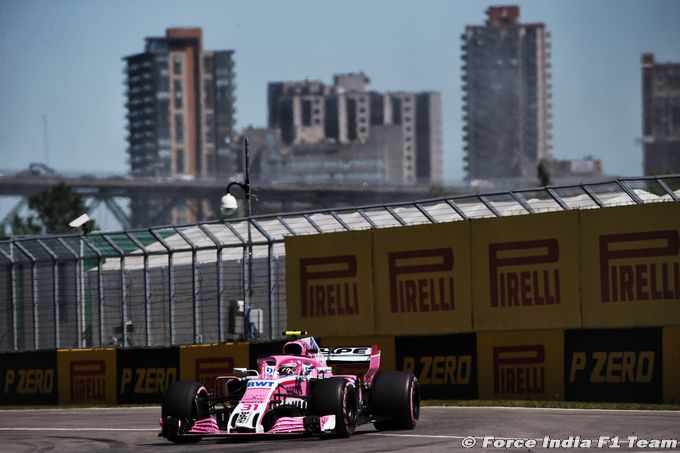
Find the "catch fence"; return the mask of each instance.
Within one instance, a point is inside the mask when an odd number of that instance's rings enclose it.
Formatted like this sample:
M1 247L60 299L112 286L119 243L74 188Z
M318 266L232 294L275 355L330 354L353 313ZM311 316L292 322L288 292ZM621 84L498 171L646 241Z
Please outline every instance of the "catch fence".
M287 327L284 237L354 230L372 229L577 209L595 209L621 205L680 201L680 174L656 177L619 179L603 182L431 199L419 201L276 215L115 232L98 232L85 235L56 235L36 237L19 237L0 242L0 352L63 348L161 346L247 340L269 341L281 338L281 331Z

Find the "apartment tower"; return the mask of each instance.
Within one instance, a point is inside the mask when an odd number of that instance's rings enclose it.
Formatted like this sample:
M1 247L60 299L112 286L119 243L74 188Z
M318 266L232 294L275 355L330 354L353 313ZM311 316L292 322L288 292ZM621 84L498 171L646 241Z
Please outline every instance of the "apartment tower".
M349 154L342 158L347 162L363 158L347 156L354 153L348 149L375 148L375 155L381 154L382 175L375 174L375 182L397 185L409 185L442 183L441 98L439 92L380 92L367 90L370 79L361 72L335 75L333 85L327 85L319 81L271 82L268 87L269 128L278 130L284 144L291 146L305 146L322 144L335 150L348 150ZM327 150L318 153L318 166L326 169L321 172L338 173L331 161L339 162L336 154ZM321 155L335 155L324 163ZM382 153L377 148L384 148L388 154Z
M131 177L143 177L192 179L230 175L239 169L239 153L232 151L231 140L234 135L235 113L235 95L233 50L204 51L201 28L169 28L164 37L147 37L144 52L125 57L126 68L128 147ZM133 223L139 225L167 221L179 222L196 220L200 215L201 208L192 209L194 215L183 215L177 209L172 219L156 217L149 212L150 207L141 202L133 204Z
M516 6L499 6L486 9L487 19L485 25L468 25L462 37L463 66L465 167L467 180L503 180L517 178L535 178L537 165L541 160L550 158L551 141L550 102L550 54L549 33L543 23L523 24L519 22L520 9Z
M643 122L644 174L649 175L675 173L680 172L680 63L661 63L655 62L654 54L643 54L642 59Z

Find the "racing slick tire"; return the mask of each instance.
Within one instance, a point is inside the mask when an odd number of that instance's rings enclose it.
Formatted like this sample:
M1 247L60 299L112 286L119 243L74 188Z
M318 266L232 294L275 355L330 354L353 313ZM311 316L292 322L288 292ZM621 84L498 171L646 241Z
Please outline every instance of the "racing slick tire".
M336 421L334 434L338 437L346 438L352 435L357 425L358 405L358 401L355 387L350 382L343 378L330 378L317 381L313 389L309 409L310 414L319 416L328 415L335 415Z
M374 422L375 428L379 430L409 430L415 427L419 419L420 405L419 385L417 379L413 374L399 371L382 372L376 376L373 384L371 400L373 414L378 417L388 417Z
M188 431L196 420L208 417L208 397L207 390L199 382L191 381L176 381L171 386L167 393L164 401L162 405L162 418L164 421L168 417L179 420L179 425L170 424L166 427L164 424L163 432L169 441L177 443L194 443L200 441L201 437L197 436L182 436L182 433Z

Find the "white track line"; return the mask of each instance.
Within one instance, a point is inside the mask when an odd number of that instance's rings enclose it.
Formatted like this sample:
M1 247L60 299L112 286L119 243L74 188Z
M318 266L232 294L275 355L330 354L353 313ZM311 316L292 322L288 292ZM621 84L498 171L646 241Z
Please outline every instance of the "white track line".
M161 428L62 428L40 427L0 427L0 431L106 431L111 431L116 432L120 431L124 432L145 431L154 431L158 432Z
M381 433L360 433L363 435L379 436L392 437L401 437L424 438L435 438L456 439L460 439L473 438L478 440L482 440L489 436L467 436L445 435L432 435L410 434L403 434ZM493 439L505 440L528 439L533 439L535 438L513 437L495 437L494 435ZM541 440L544 438L536 438L536 440Z

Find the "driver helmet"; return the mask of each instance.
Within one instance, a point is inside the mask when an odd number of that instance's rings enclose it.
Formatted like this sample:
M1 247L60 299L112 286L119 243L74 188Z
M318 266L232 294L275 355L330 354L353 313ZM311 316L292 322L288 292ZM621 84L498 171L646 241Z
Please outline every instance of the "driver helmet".
M301 361L289 361L283 363L279 366L278 371L279 375L295 375L300 374L301 370Z

